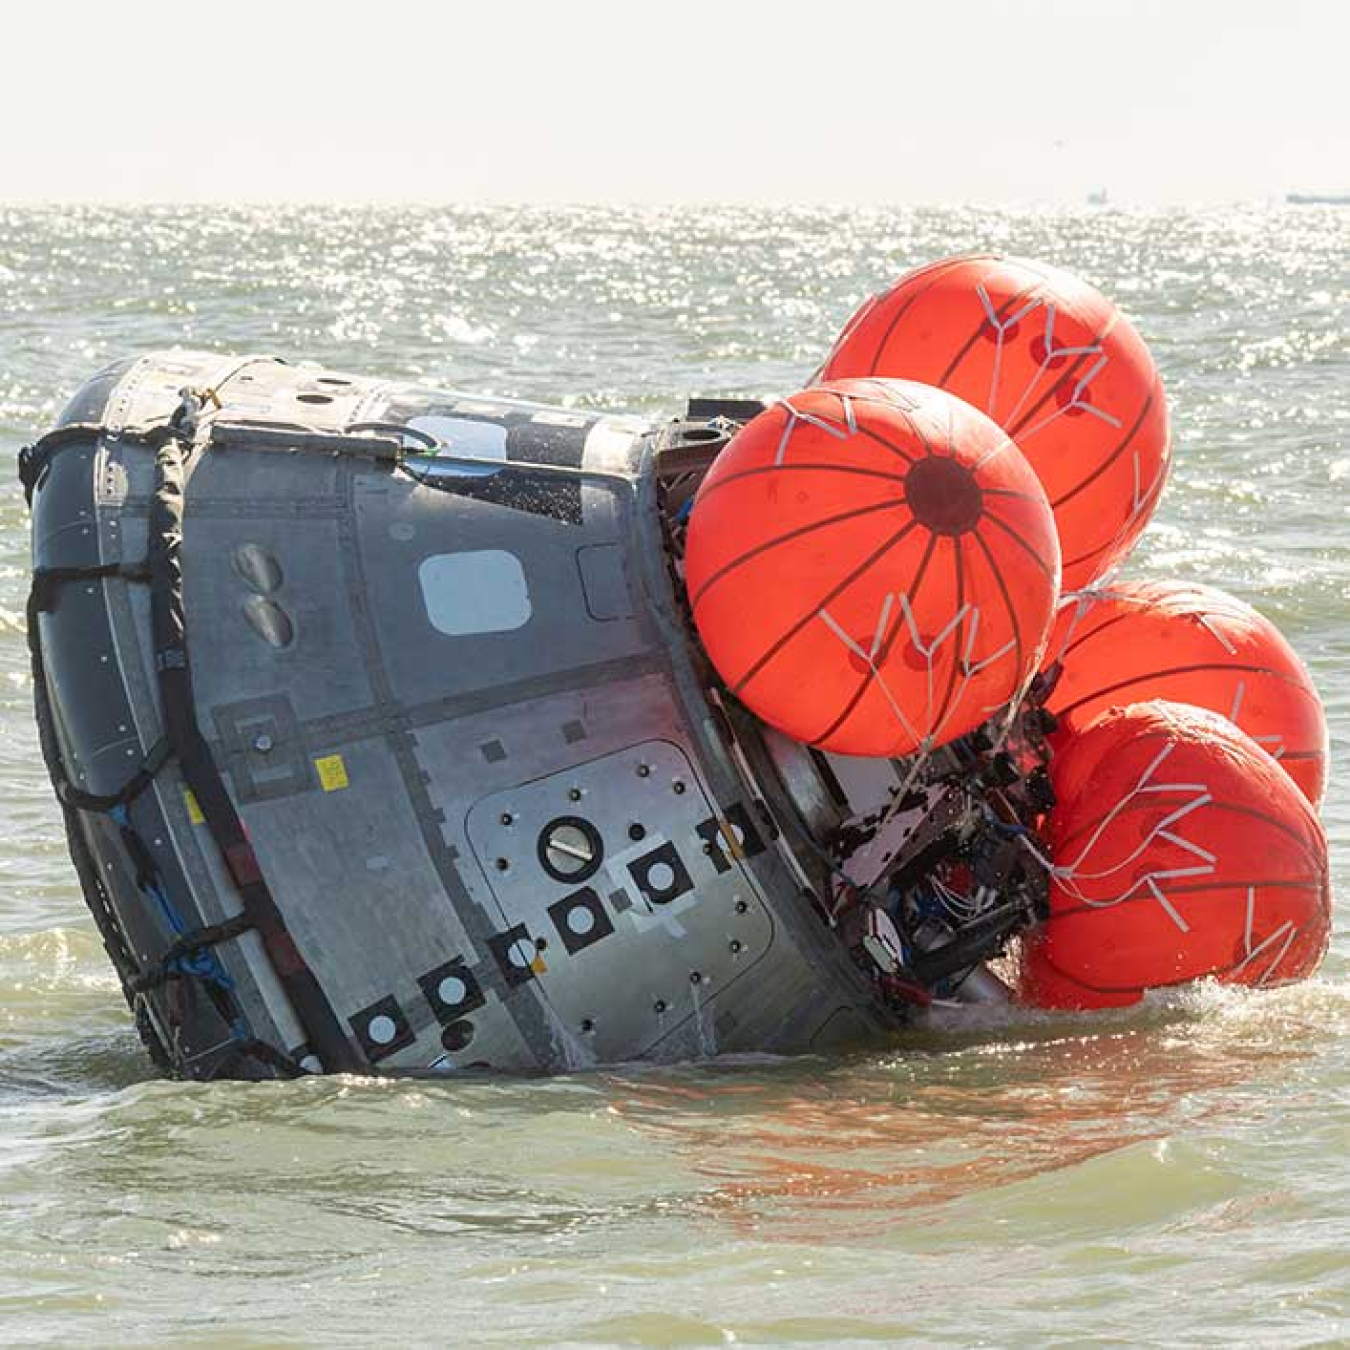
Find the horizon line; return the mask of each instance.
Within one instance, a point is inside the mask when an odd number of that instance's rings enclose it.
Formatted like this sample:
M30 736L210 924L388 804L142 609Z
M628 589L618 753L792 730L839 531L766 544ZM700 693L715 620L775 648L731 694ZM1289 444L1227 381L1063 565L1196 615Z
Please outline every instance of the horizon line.
M250 196L173 198L117 196L63 197L25 196L0 199L0 210L67 207L146 208L154 209L271 207L412 208L617 209L664 210L719 207L776 208L794 210L993 209L1075 208L1148 210L1193 209L1238 205L1291 205L1288 196L1350 196L1350 190L1323 188L1288 188L1257 193L1183 197L1101 196L1089 191L1074 197L930 197L875 199L697 197L693 198L603 197L580 198L471 196L459 198L437 197Z

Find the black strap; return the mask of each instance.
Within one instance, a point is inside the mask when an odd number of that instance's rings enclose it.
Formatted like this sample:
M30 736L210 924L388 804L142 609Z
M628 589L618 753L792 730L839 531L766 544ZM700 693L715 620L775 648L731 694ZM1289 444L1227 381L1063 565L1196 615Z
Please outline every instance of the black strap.
M230 1059L221 1060L222 1069L235 1057L252 1059L275 1070L280 1076L293 1079L307 1076L307 1071L298 1064L294 1058L269 1043L255 1038L235 1042Z
M92 794L74 786L66 776L63 765L58 764L54 773L55 787L59 799L65 804L77 810L101 813L129 803L139 796L151 783L160 769L172 755L172 748L167 737L161 737L151 748L140 766L116 792L108 794Z
M159 986L179 972L175 970L176 963L221 943L232 940L252 929L252 921L246 913L242 912L217 924L207 925L181 934L162 954L157 968L145 972L133 978L128 986L132 993L142 993Z
M68 582L116 578L132 582L146 583L151 579L148 559L136 562L114 562L84 567L54 567L34 569L32 584L37 610L41 612L50 612L55 609L60 585Z
M97 439L109 430L102 423L72 423L57 428L43 436L37 441L21 449L18 456L18 472L25 494L26 503L31 506L33 491L40 476L53 452L67 445L88 440L91 436Z
M262 874L261 868L196 718L188 654L183 591L182 544L187 436L173 419L149 437L156 450L156 484L149 510L152 636L165 731L188 787L193 793L242 902L243 913L258 932L274 970L312 1046L328 1071L355 1071L362 1065L322 988L298 948Z

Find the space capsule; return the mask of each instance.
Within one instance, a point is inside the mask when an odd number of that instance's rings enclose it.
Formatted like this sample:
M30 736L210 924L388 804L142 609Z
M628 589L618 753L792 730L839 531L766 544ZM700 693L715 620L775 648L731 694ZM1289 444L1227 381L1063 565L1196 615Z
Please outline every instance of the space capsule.
M246 356L167 351L117 363L89 380L18 464L32 512L33 581L27 621L38 729L82 891L150 1055L167 1073L194 1078L570 1070L634 1060L677 1061L736 1051L795 1053L882 1043L933 1001L1007 1001L996 960L1029 933L1018 993L1048 1006L1084 1007L1227 969L1220 956L1273 917L1311 935L1259 973L1265 983L1308 975L1320 959L1331 900L1320 882L1304 917L1248 906L1181 948L1146 903L1088 894L1069 825L1095 808L1103 782L1075 784L1084 763L1068 698L1080 676L1105 698L1119 681L1109 631L1091 653L1044 658L1062 572L1080 582L1119 562L1145 524L1167 470L1166 414L1151 357L1094 292L1043 271L1012 312L1022 265L966 261L904 280L851 324L831 355L827 381L780 400L695 400L668 422L506 400ZM1025 400L1047 407L1032 436L991 394L987 417L938 369L931 387L891 377L950 343L959 318L980 348L975 385L1021 372ZM1310 804L1256 747L1250 784L1274 770L1275 828L1320 838ZM1098 966L1128 939L1137 965L1125 994L1104 987ZM1279 707L1258 734L1288 736L1289 762L1318 747ZM910 289L940 300L936 275L955 288L937 328ZM1243 717L1265 716L1266 689L1242 685Z
M894 764L832 764L766 727L711 687L671 566L679 517L718 448L761 404L692 404L689 417L658 426L626 417L441 391L259 358L176 352L121 362L90 380L21 461L33 515L34 582L29 626L40 732L85 896L153 1057L176 1075L264 1077L307 1071L557 1070L635 1059L681 1059L740 1049L798 1052L878 1039L902 1021L832 926L837 873L820 841L892 800L900 781Z

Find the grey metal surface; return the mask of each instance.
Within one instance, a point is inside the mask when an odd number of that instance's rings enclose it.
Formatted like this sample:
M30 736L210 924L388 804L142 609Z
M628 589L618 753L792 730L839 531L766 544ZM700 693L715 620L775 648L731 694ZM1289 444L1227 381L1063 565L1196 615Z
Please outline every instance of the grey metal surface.
M814 863L792 852L768 801L783 788L757 780L708 699L672 592L652 485L653 439L641 422L438 391L250 358L171 352L114 368L72 399L66 420L104 422L106 434L55 454L34 508L34 562L72 566L141 556L153 479L151 451L116 434L166 419L184 385L216 388L222 405L190 463L184 535L186 609L197 713L290 931L365 1060L384 1069L489 1067L556 1070L637 1058L680 1058L732 1050L797 1051L881 1033L892 1022L802 892ZM71 773L96 792L114 787L160 734L145 587L113 579L67 585L42 629L51 692ZM215 922L239 908L229 877L172 763L134 808L176 904L192 922ZM302 1032L253 934L219 946L254 1035L303 1057ZM115 832L91 818L84 829L109 881L113 908L148 962L172 936L128 875ZM221 1026L152 994L147 1011L188 1074L219 1071ZM814 779L808 815L827 809Z

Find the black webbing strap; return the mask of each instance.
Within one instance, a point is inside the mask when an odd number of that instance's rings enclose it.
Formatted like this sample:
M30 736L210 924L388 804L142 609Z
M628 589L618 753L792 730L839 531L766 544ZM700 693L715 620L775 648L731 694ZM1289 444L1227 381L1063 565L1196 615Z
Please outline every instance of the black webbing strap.
M307 1076L307 1070L297 1063L295 1059L267 1042L254 1038L236 1042L233 1048L233 1055L245 1059L253 1059L276 1070L280 1076L293 1079ZM230 1060L222 1060L222 1072L219 1076L223 1076L223 1070Z
M186 436L175 419L151 438L156 450L156 484L149 510L152 636L165 731L188 787L193 793L239 895L247 922L258 931L272 966L316 1054L329 1072L354 1071L363 1067L333 1009L291 935L262 874L258 860L197 721L188 658L183 589L182 550Z
M18 456L18 474L24 490L26 502L31 506L33 490L52 453L64 446L102 436L108 430L102 423L72 423L55 429L43 436L37 441L21 449Z
M178 973L178 963L218 944L236 939L253 928L252 922L246 912L240 913L217 924L207 925L181 934L165 951L160 958L158 968L144 972L129 981L128 988L134 993L143 993L164 983Z
M151 579L148 561L134 562L114 562L84 567L61 567L35 568L32 574L32 591L37 610L41 612L50 612L55 608L59 585L68 582L118 578L131 582L147 582Z
M65 804L78 810L93 812L107 812L118 806L129 804L148 787L160 769L172 755L172 748L167 737L161 737L151 748L140 766L115 793L107 794L92 794L74 786L65 775L63 765L55 781L55 788L58 798Z

